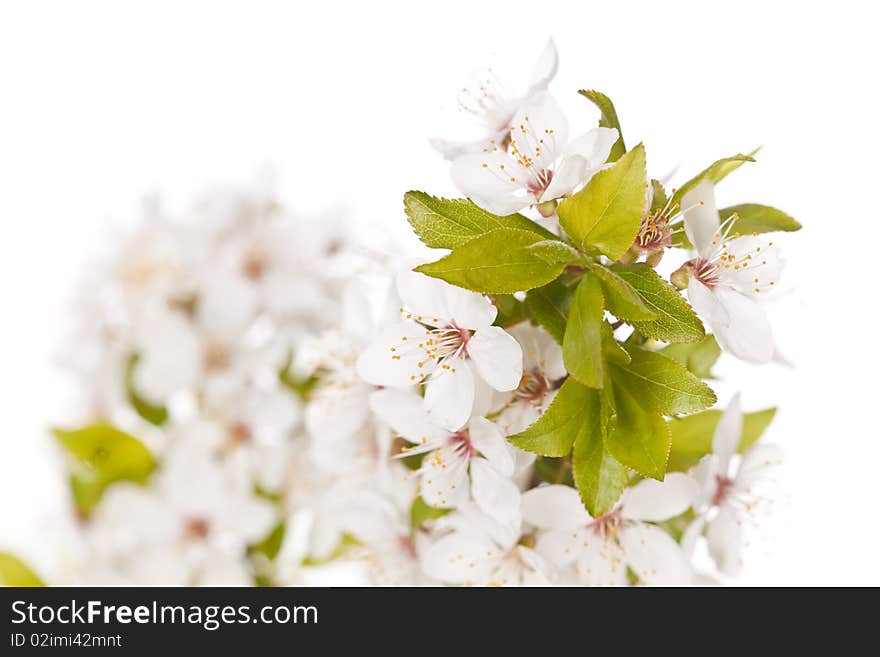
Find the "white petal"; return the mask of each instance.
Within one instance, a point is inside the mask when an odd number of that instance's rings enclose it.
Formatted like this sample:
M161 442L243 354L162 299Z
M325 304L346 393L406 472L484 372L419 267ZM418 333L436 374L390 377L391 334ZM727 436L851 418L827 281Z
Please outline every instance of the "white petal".
M508 477L512 476L514 471L514 460L512 451L499 428L496 424L482 417L473 417L468 424L470 439L475 449L482 454L491 465L500 475Z
M434 423L450 431L456 431L466 424L471 415L475 394L474 376L468 363L458 357L445 362L442 367L436 369L426 384L424 402L425 410Z
M447 288L451 286L443 281L409 270L404 270L397 275L397 291L406 311L413 314L413 319L435 326L444 326L451 323L452 316L446 303Z
M579 533L580 543L578 547L578 554L576 570L579 580L586 585L597 586L622 586L628 583L624 551L614 538L604 539L591 531Z
M702 534L705 527L705 516L697 516L687 527L683 533L681 540L681 547L688 559L692 558L695 550L697 541Z
M379 419L387 423L397 433L408 441L418 444L435 444L448 438L449 434L446 430L434 423L425 411L423 399L416 392L385 389L374 392L370 398L370 407Z
M743 536L741 523L734 509L727 505L723 505L719 510L718 515L710 522L706 536L710 553L720 571L724 574L730 576L736 576L741 569L742 561Z
M719 240L720 221L714 198L714 184L709 180L705 178L684 195L681 200L681 206L684 211L684 222L686 235L697 251L703 257L710 257L716 247L711 243Z
M521 507L524 521L542 529L573 531L590 523L591 519L584 507L576 490L568 486L560 485L545 485L530 490L522 494Z
M780 278L785 263L780 256L778 247L761 236L748 235L729 240L726 244L726 251L733 262L742 264L739 268L732 266L725 267L720 270L724 283L732 286L740 292L748 296L761 298L773 291Z
M736 393L721 416L714 433L712 447L714 453L718 456L720 472L726 476L729 469L730 458L738 449L743 430L743 415L740 404L740 394Z
M493 214L505 216L515 213L532 204L534 199L526 188L532 175L512 157L502 150L485 153L466 154L456 158L451 167L451 177L459 190L481 208Z
M440 539L428 548L421 558L421 565L427 575L442 582L450 584L481 583L490 577L500 558L499 550L491 541L455 532Z
M634 486L626 490L621 502L623 517L631 519L649 521L662 521L681 514L695 502L699 491L698 483L687 475L682 473L672 472L667 474L663 482L651 479L644 479Z
M497 315L497 309L491 301L483 295L466 290L443 282L445 303L449 311L449 315L455 325L461 328L472 330L476 330L491 326Z
M626 561L642 582L649 585L669 586L690 584L693 577L692 570L682 549L666 532L655 526L639 523L625 527L620 534L620 542L626 556Z
M434 451L424 457L420 471L420 488L421 496L427 504L440 508L454 508L466 500L468 493L468 460L456 453L453 447L448 446Z
M471 495L475 503L482 511L502 525L508 527L518 527L520 523L520 491L513 482L500 474L484 459L477 457L470 460Z
M578 155L584 158L587 169L591 171L597 171L605 164L613 146L619 138L619 132L614 128L598 127L570 141L565 150L566 155Z
M311 436L326 436L333 440L338 440L353 435L362 428L369 415L368 392L369 388L363 384L343 388L333 387L317 390L311 397L305 409L305 426Z
M699 487L699 491L698 498L694 505L695 509L700 510L711 505L712 501L717 490L718 477L722 474L720 466L720 461L715 454L708 454L701 459L695 466L691 468L688 474L692 477Z
M558 70L558 53L554 41L550 38L536 63L532 76L532 80L529 87L529 94L545 90L556 74Z
M587 160L578 154L572 154L562 158L555 168L553 178L538 200L540 202L550 201L570 195L586 179L589 168Z
M722 348L744 361L756 363L765 363L771 360L775 351L775 347L770 324L763 309L757 301L740 293L733 289L719 286L715 291L715 295L731 319L728 326L713 326L716 339Z
M737 489L744 490L769 479L778 466L783 462L783 452L780 447L773 445L759 445L751 446L744 454L736 475L735 484Z
M532 172L552 168L554 163L563 152L564 147L568 142L568 121L554 98L547 92L535 94L519 109L511 122L510 136L511 140L511 151L517 151L519 158L530 160Z
M719 300L714 291L692 277L688 283L687 291L689 300L695 311L700 315L705 318L715 331L729 326L731 321L729 313Z
M220 272L209 278L201 288L196 311L199 322L210 335L229 337L239 334L255 316L257 299L256 288L239 275L229 272Z
M467 352L474 364L479 375L497 391L509 391L514 390L519 386L523 372L522 365L523 359L521 347L515 339L500 327L491 326L476 331L469 341L467 347Z
M580 537L588 533L584 530L575 531L571 529L559 529L539 533L535 548L538 553L550 562L559 567L563 567L575 561L579 554L582 544Z
M431 371L435 361L426 361L424 351L417 346L430 336L427 330L412 322L401 322L382 330L373 341L363 352L358 359L356 368L358 376L367 382L376 385L403 387L419 382L424 375Z

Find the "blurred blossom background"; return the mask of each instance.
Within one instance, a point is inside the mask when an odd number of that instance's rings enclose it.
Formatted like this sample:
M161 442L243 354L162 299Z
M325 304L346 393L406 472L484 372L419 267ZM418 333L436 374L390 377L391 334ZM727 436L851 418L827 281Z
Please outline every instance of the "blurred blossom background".
M742 168L718 189L720 206L743 201L770 202L799 219L805 230L779 238L787 261L786 290L769 309L780 349L793 365L756 368L722 357L715 389L725 401L741 388L745 410L779 406L767 439L786 448L772 516L764 521L739 584L876 584L878 536L868 505L878 497L870 470L880 457L872 409L877 358L868 337L875 318L871 242L878 213L872 195L876 174L878 91L862 81L867 63L878 58L867 6L840 1L831 16L821 4L742 2L727 8L696 2L540 3L448 3L428 9L405 3L322 3L304 8L281 2L6 3L0 9L0 211L6 231L0 261L5 308L0 349L4 416L0 440L0 547L21 554L52 582L112 582L156 576L179 583L247 582L241 560L226 558L267 535L295 506L278 511L278 494L307 500L312 481L288 475L300 458L319 463L342 482L326 504L359 499L365 515L376 511L334 458L334 445L292 444L283 436L310 421L301 394L316 370L345 372L346 351L378 322L387 293L380 269L400 266L423 249L406 224L401 198L410 188L456 197L446 161L429 146L429 138L455 133L457 91L475 69L528 70L550 35L560 51L561 69L551 88L579 133L595 125L597 111L574 92L598 88L613 98L629 142L645 141L651 174L683 181L717 158L763 145L757 164ZM71 509L65 462L50 427L74 427L96 416L138 436L169 464L149 494L120 486L91 530L82 532ZM308 573L272 566L252 549L247 564L274 583L313 583ZM134 508L155 520L131 545L114 533ZM216 526L236 528L204 542L163 540L171 520L197 538ZM330 553L341 533L333 526L315 529L313 553ZM373 577L388 583L408 577L378 557L370 561ZM343 568L322 574L321 583L364 578ZM390 437L370 436L364 453L390 449ZM175 421L159 429L141 416L168 411ZM327 345L314 337L331 325L346 334ZM305 550L306 539L287 536L285 550ZM223 460L206 462L199 449L222 450ZM357 406L357 389L331 402ZM399 523L398 511L385 509L382 522ZM397 475L390 464L375 479Z

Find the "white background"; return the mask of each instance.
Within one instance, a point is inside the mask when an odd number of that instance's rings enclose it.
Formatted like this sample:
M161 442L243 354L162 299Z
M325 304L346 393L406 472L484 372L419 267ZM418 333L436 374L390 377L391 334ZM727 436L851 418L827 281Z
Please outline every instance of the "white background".
M447 166L427 145L426 137L445 133L443 107L454 107L454 94L478 66L494 63L525 76L547 37L553 35L561 53L561 71L552 88L578 131L593 127L597 112L574 92L584 87L602 90L615 100L628 144L644 139L654 177L678 167L680 182L715 159L763 145L758 162L733 174L718 191L721 204L754 201L783 207L805 225L803 232L780 239L789 263L785 276L790 293L772 307L778 341L796 367L747 367L725 360L720 369L723 401L739 386L748 410L779 404L780 411L766 438L787 449L778 510L763 526L764 538L739 581L754 584L879 584L876 474L880 458L876 385L878 170L877 23L868 3L666 2L383 2L37 2L0 4L0 304L0 544L41 561L46 527L63 499L57 461L45 431L61 409L66 391L54 359L68 314L73 281L118 226L130 221L142 193L154 190L182 199L211 179L249 180L263 164L274 163L284 199L307 212L346 200L358 220L402 226L401 195L410 188L452 195Z

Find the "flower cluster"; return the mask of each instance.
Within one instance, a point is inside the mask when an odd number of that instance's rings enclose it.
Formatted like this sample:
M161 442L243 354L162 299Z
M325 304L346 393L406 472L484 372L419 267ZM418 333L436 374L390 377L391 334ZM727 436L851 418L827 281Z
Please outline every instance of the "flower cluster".
M674 190L649 177L644 145L627 148L612 100L598 91L579 92L600 110L599 127L572 138L568 120L548 90L557 68L556 49L550 42L524 92L508 95L492 71L461 93L462 110L479 119L484 138L472 142L435 139L464 198L444 199L413 191L405 195L406 218L419 238L442 257L413 268L361 256L344 224L297 220L260 195L216 194L179 222L154 209L87 291L88 303L73 359L88 410L78 429L55 431L71 462L72 499L81 517L82 557L73 579L96 584L320 583L341 573L347 583L430 585L678 585L708 581L698 556L707 552L719 574L736 575L753 521L767 504L780 450L757 442L776 409L743 414L738 393L721 411L708 381L721 352L757 364L778 358L763 300L777 288L783 264L769 232L798 230L797 221L773 207L751 203L717 210L713 187L755 154L722 158ZM664 277L658 269L679 257Z

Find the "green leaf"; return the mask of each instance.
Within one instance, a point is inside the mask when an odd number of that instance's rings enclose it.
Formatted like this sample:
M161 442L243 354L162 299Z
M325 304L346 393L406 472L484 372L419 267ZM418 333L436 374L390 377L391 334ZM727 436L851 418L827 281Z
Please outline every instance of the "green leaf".
M591 408L585 415L583 429L579 434L574 445L572 460L574 482L586 509L594 517L604 514L611 509L620 497L628 479L627 469L616 460L605 448L603 438L603 430L601 425L598 392L594 391L590 397Z
M669 345L659 351L663 355L673 359L685 366L691 373L700 378L711 378L711 370L722 353L713 335L708 335L696 343L682 343Z
M88 513L96 505L107 486L118 481L129 481L144 485L156 465L150 452L142 443L132 436L106 424L96 424L75 430L53 429L53 433L72 460L73 470L71 477L72 492L78 510L82 513Z
M696 176L685 183L673 193L672 204L680 203L683 196L703 180L707 179L716 184L728 175L740 167L744 162L754 162L755 160L753 156L758 152L759 148L746 155L740 154L720 159L710 165Z
M308 402L311 392L321 383L321 372L319 371L305 378L296 377L291 371L291 367L293 360L293 354L290 353L285 363L280 369L278 373L278 379L281 384L296 395L300 399L304 402Z
M743 235L781 231L791 232L801 230L801 224L788 214L771 206L749 203L722 208L719 212L722 219L726 219L735 213L739 217L732 223L731 234L739 233Z
M669 421L672 437L672 445L668 470L685 471L694 465L704 456L712 452L712 442L715 430L722 414L721 410L712 410ZM760 411L744 414L743 431L738 450L743 452L754 444L761 436L776 414L776 408L769 408Z
M565 243L556 239L551 240L543 240L526 247L527 251L535 255L550 264L555 264L560 263L567 264L577 260L580 256L576 249Z
M705 331L702 322L679 292L666 282L650 267L642 263L627 266L613 265L609 268L635 288L649 309L657 314L657 319L650 321L632 321L633 326L646 337L674 343L699 341L705 337Z
M627 365L632 360L629 354L615 338L613 329L607 321L604 321L602 325L602 351L605 361L620 365Z
M523 431L507 438L513 445L519 448L542 456L559 457L566 456L570 451L578 435L589 422L585 414L592 408L591 396L596 393L569 377L563 384L551 403L538 420Z
M249 546L248 551L251 554L257 554L262 555L271 561L278 555L282 546L286 531L286 525L284 521L279 521L273 528L265 538L256 544Z
M410 191L405 194L404 199L405 212L412 227L420 239L429 247L453 249L466 243L472 239L499 228L513 228L530 231L542 236L546 239L556 239L552 233L522 215L516 214L505 217L498 216L481 209L468 199L447 199L437 198L420 191Z
M419 266L415 271L444 280L454 285L485 294L509 294L542 286L556 279L564 269L565 264L560 262L547 262L545 258L527 248L545 239L529 231L514 229L498 229L477 237L458 247L445 257L435 262Z
M126 366L124 378L127 397L128 401L140 417L152 424L160 426L166 422L168 418L168 411L166 406L152 403L141 396L136 389L134 382L135 369L140 358L140 354L134 353L129 358Z
M571 468L571 460L567 457L548 457L538 456L535 461L533 467L533 475L537 480L553 484L561 484L574 487L574 483Z
M652 309L648 307L635 288L613 271L599 264L591 264L589 269L600 281L607 308L610 312L620 319L631 321L635 320L648 321L656 320L658 316Z
M653 192L652 196L651 211L652 212L663 210L666 206L669 199L667 194L661 182L655 179L651 179L651 184Z
M615 107L609 97L602 93L594 90L580 90L578 93L584 96L596 105L601 113L599 124L600 127L614 128L618 130L619 137L611 149L608 162L616 162L626 151L622 132Z
M664 476L671 443L670 431L666 421L660 414L643 408L636 399L626 388L615 381L613 385L616 414L612 429L605 438L605 447L614 458L622 464L644 476L662 480Z
M563 341L568 315L572 300L572 292L560 279L547 285L527 291L525 304L527 312L531 318L547 330L550 335L561 345Z
M30 567L13 555L5 552L0 552L0 586L13 587L41 587L46 585L41 579Z
M442 517L451 511L451 509L443 508L435 508L427 504L420 495L415 497L411 505L410 512L410 525L413 530L417 529L425 522Z
M563 342L563 358L565 367L571 375L581 383L592 388L602 387L603 371L602 342L601 332L604 312L604 302L601 288L596 277L584 276L575 291L566 326Z
M628 365L614 365L614 379L627 387L628 391L638 398L643 407L663 415L691 414L709 408L718 400L711 388L676 361L660 354L628 344L624 346L632 359Z
M560 223L577 246L583 251L594 248L613 260L617 260L631 247L639 229L645 206L645 194L647 183L645 152L642 144L625 154L613 165L596 173L582 190L561 202L557 209Z

